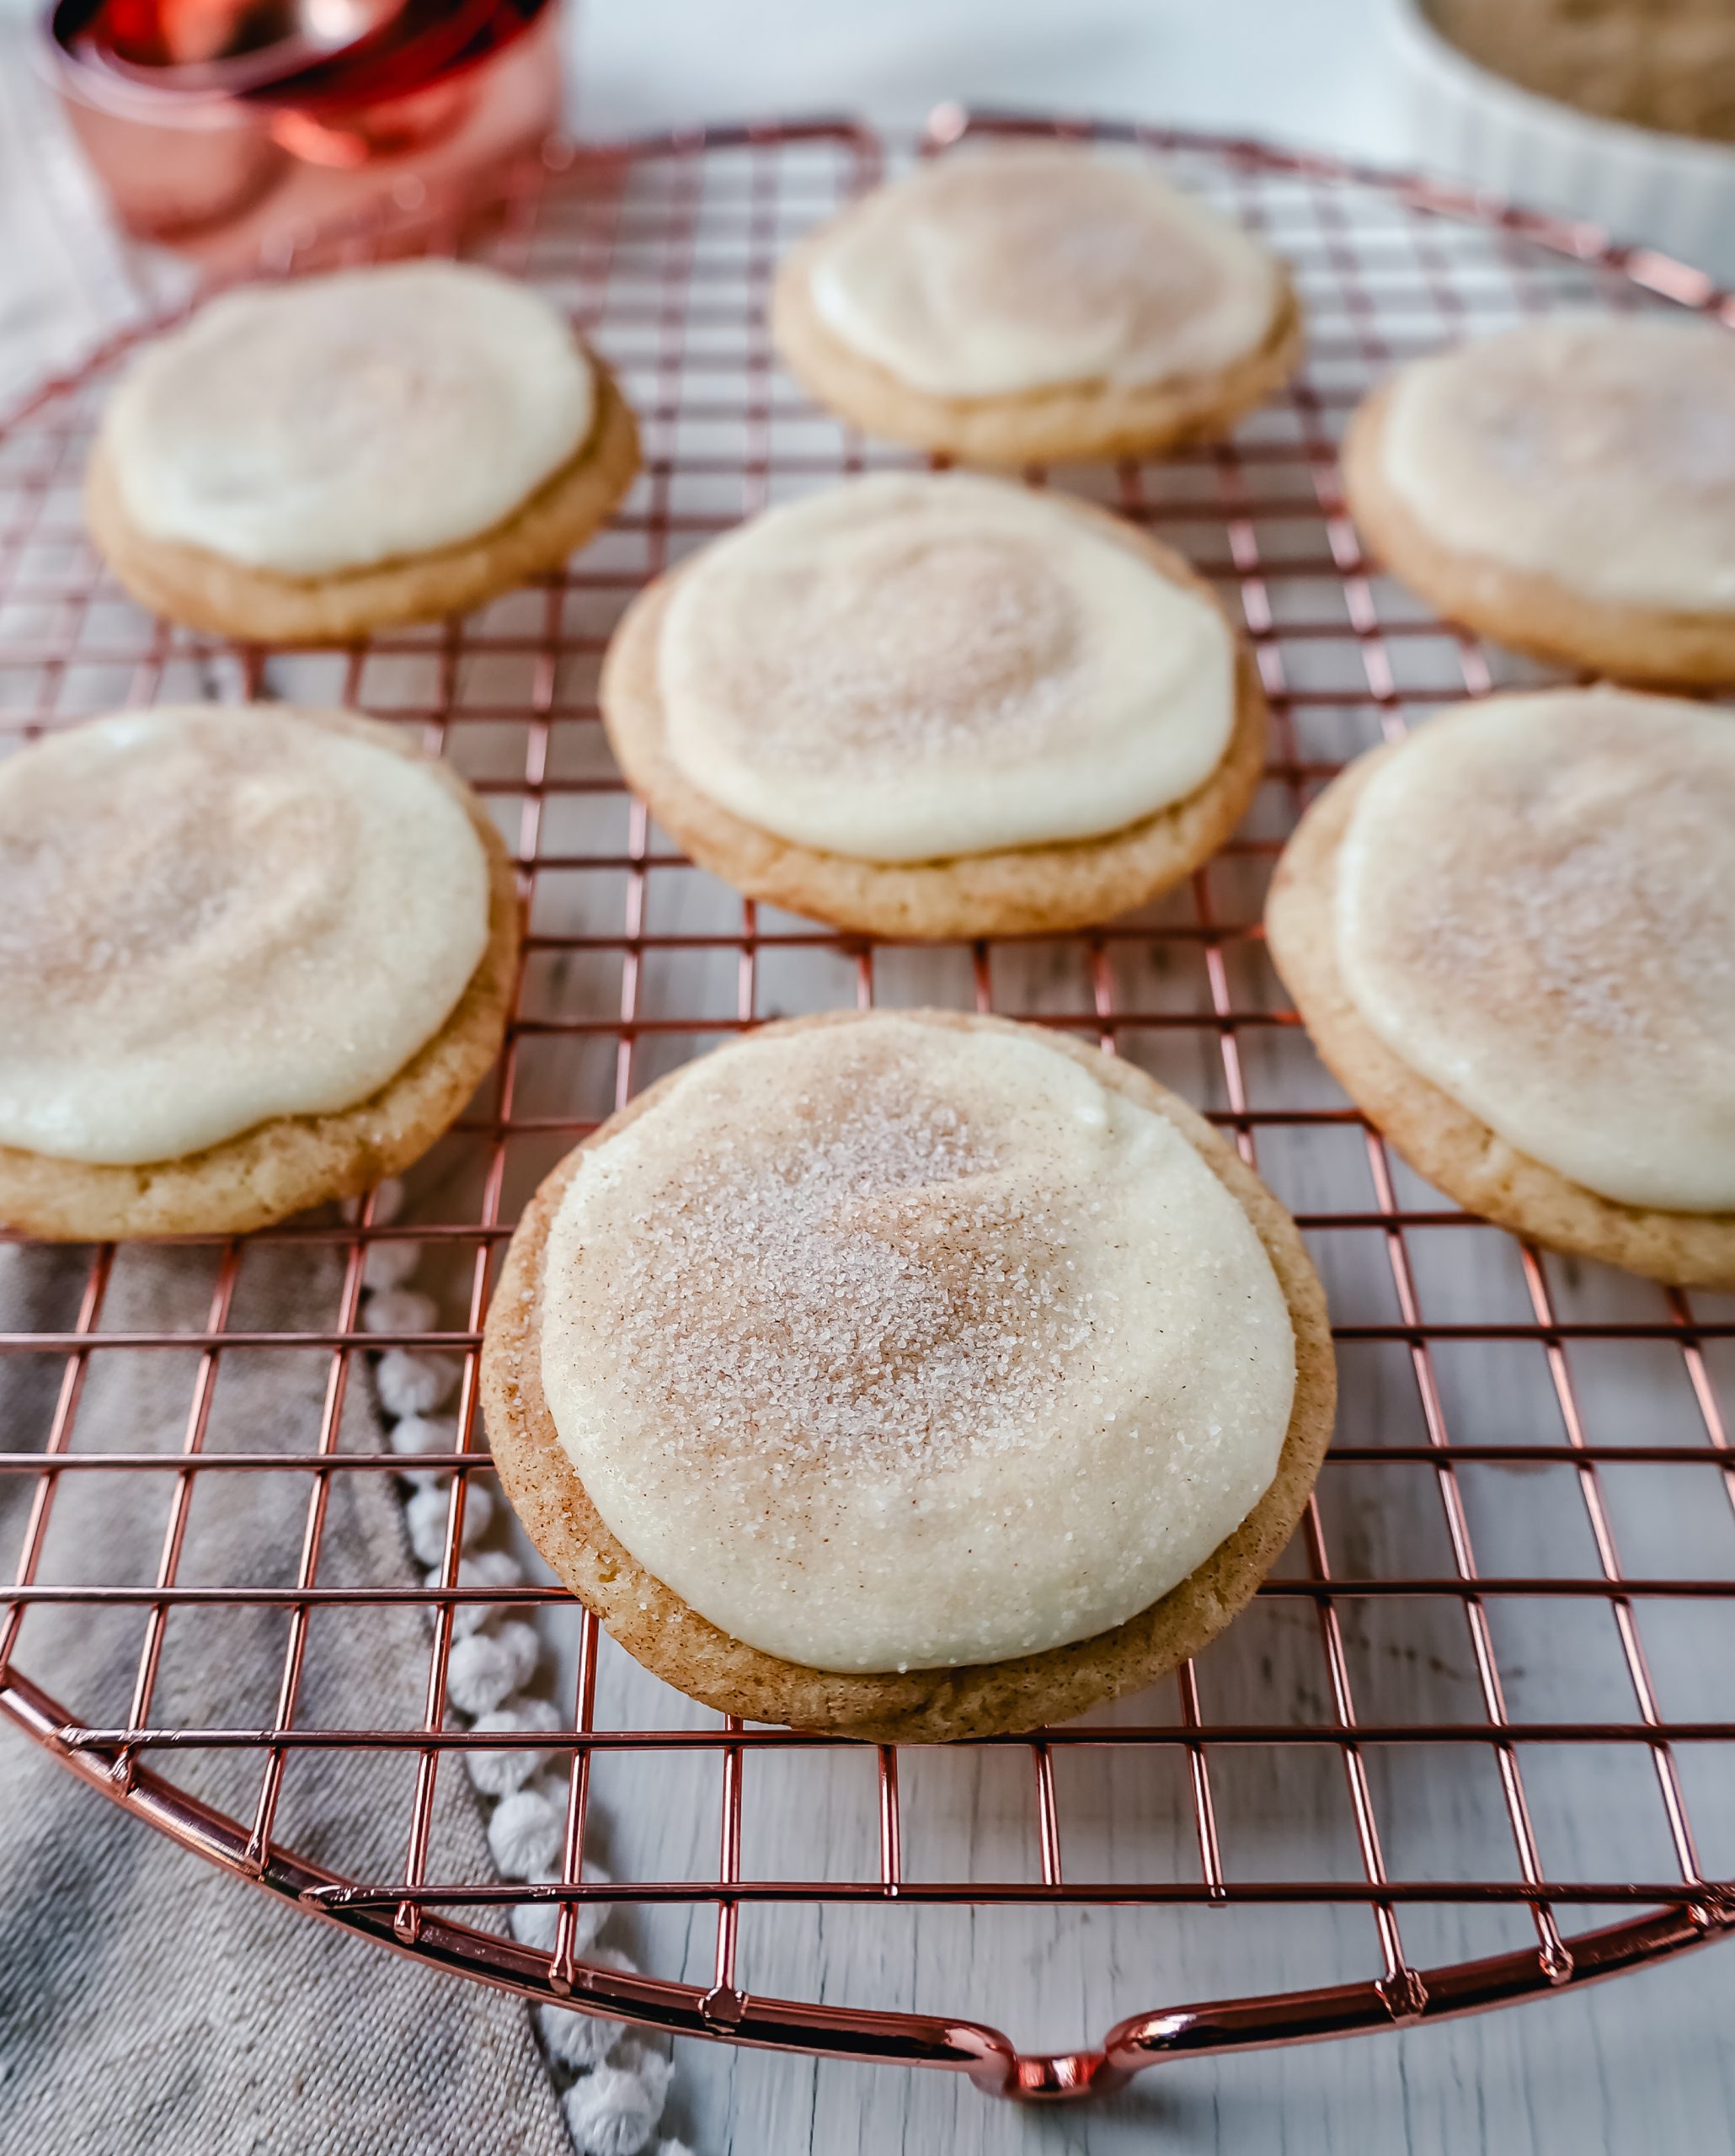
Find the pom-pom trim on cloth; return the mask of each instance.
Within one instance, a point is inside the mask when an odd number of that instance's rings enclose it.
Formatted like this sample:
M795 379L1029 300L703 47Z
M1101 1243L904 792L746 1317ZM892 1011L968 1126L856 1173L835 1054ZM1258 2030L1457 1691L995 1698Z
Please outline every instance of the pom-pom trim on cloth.
M566 2122L579 2156L638 2156L645 2148L660 2118L672 2067L661 2054L648 2053L630 2067L604 2064L574 2084L563 2101Z
M626 2022L549 2003L535 2009L535 2025L551 2073L563 2088L561 2111L577 2156L638 2156L649 2148L664 2108L673 2062L629 2037ZM441 1585L453 1494L450 1471L418 1467L418 1457L463 1450L456 1418L441 1414L459 1387L462 1364L446 1353L394 1348L377 1353L374 1381L403 1488L406 1536L430 1587ZM554 1703L526 1689L542 1662L542 1639L533 1625L486 1603L452 1604L446 1691L450 1704L478 1731L556 1732L565 1725ZM548 1748L526 1746L465 1752L471 1784L493 1808L487 1824L489 1849L502 1878L546 1884L558 1881L565 1829L564 1790L552 1776L547 1787L535 1786L553 1755ZM440 1315L435 1297L410 1287L421 1251L408 1237L369 1244L362 1265L362 1328L388 1336L434 1329ZM489 1589L520 1584L523 1568L507 1550L477 1548L500 1518L492 1490L474 1476L466 1482L456 1585ZM620 1950L595 1944L611 1912L606 1904L585 1901L574 1906L574 1951L609 1968L632 1972L636 1965ZM560 1903L518 1903L510 1909L510 1931L520 1944L552 1956L557 1942ZM393 1178L377 1187L371 1219L376 1228L396 1220L403 1206L402 1186ZM665 2138L654 2156L693 2156L684 2143ZM608 1873L587 1861L585 1879L607 1881Z

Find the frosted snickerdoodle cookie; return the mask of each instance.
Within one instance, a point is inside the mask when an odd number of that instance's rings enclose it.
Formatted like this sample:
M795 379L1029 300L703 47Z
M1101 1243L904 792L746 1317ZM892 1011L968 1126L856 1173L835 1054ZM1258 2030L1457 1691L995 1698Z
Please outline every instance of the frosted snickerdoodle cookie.
M1570 316L1540 322L1403 367L1356 413L1343 451L1348 504L1365 538L1394 574L1450 618L1508 645L1561 663L1634 680L1706 684L1735 680L1735 336L1710 323L1663 318Z
M1142 167L1112 164L1079 147L1052 143L953 153L870 194L796 247L780 266L771 311L773 339L782 361L816 399L868 431L966 460L996 464L1125 457L1225 430L1285 381L1298 360L1303 335L1299 306L1281 264L1243 229Z
M608 519L638 469L637 428L609 374L551 304L526 287L472 265L427 260L242 289L212 302L142 354L109 401L87 478L87 514L93 539L122 584L147 607L192 627L260 642L297 643L355 639L379 627L462 611L560 564Z
M622 771L691 857L748 894L856 931L926 939L1073 927L1107 919L1172 887L1220 847L1244 812L1260 780L1267 718L1256 671L1208 588L1177 558L1121 520L1064 496L964 474L889 474L854 481L757 517L644 591L623 618L605 662L600 698Z
M451 772L406 749L391 728L344 713L259 706L168 707L102 718L24 750L0 766L0 1223L41 1236L76 1240L248 1230L365 1187L415 1160L456 1118L499 1053L520 938L513 868L481 804Z
M1322 1294L1292 1221L1234 1151L1188 1107L1139 1071L1058 1035L996 1020L931 1011L809 1017L767 1027L672 1075L611 1119L549 1177L516 1230L488 1321L482 1380L490 1440L505 1490L543 1556L633 1655L664 1678L723 1711L882 1741L949 1739L1026 1729L1145 1684L1204 1645L1248 1600L1300 1517L1330 1433L1336 1382Z
M1463 1205L1535 1241L1674 1283L1735 1287L1735 718L1692 703L1601 689L1488 698L1358 760L1312 806L1284 853L1266 916L1272 954L1321 1056L1365 1113L1420 1172Z

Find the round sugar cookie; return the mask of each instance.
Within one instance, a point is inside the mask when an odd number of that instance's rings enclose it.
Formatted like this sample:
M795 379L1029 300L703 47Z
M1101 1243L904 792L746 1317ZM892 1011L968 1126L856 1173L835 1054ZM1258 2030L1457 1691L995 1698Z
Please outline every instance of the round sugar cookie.
M449 767L416 754L397 729L343 712L259 705L179 707L115 714L38 744L0 766L0 1223L40 1237L73 1241L245 1231L367 1187L418 1159L461 1112L498 1054L514 989L520 934L515 868L483 805Z
M1640 683L1712 685L1735 680L1735 336L1706 321L1569 315L1544 319L1400 368L1356 412L1342 459L1348 504L1367 543L1396 576L1448 617L1516 649L1563 664Z
M595 1133L548 1177L515 1230L487 1324L481 1384L492 1449L506 1492L543 1556L624 1646L654 1673L721 1711L882 1742L942 1741L1028 1729L1150 1682L1204 1646L1246 1604L1302 1514L1330 1433L1336 1381L1322 1293L1292 1221L1227 1143L1145 1074L1060 1034L986 1017L921 1011L833 1014L772 1025L665 1078Z
M469 264L418 260L238 290L211 302L140 354L108 403L86 477L86 515L94 542L122 584L145 606L187 626L248 640L294 644L355 640L376 628L462 611L558 566L608 520L638 470L638 430L612 377L556 309L531 289Z
M1735 1288L1735 879L1727 835L1735 814L1735 719L1695 703L1602 689L1486 698L1356 760L1311 806L1280 859L1266 910L1271 956L1321 1057L1359 1107L1420 1173L1460 1204L1525 1237L1674 1284Z
M1146 167L1113 163L1081 146L1049 143L957 152L870 193L796 246L781 263L771 301L772 340L783 363L816 400L867 431L966 461L996 465L1108 459L1150 453L1223 432L1281 386L1297 365L1304 335L1300 306L1283 265L1243 229Z
M1209 588L1177 557L1123 520L1067 496L969 474L889 473L859 479L766 512L647 588L630 606L609 646L599 691L604 721L622 774L693 859L747 894L856 931L926 940L1073 928L1109 918L1170 889L1217 851L1244 814L1260 781L1268 721L1256 668Z

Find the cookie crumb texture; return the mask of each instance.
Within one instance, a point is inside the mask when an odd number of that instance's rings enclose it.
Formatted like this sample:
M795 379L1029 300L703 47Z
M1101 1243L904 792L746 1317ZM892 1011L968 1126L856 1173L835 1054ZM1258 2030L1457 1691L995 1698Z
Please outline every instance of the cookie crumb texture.
M1602 118L1712 141L1735 143L1735 18L1722 0L1430 0L1429 13L1444 35L1471 59L1526 88Z

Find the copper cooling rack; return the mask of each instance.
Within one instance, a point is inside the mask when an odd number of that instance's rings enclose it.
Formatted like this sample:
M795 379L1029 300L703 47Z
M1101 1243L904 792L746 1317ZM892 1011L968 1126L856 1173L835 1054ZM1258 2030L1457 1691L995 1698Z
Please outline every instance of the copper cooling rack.
M402 723L473 778L518 851L531 932L514 1027L496 1081L410 1183L406 1232L445 1270L453 1329L399 1342L462 1354L461 1431L445 1557L435 1583L321 1570L339 1486L398 1464L348 1415L386 1338L358 1326L364 1253L389 1231L373 1215L206 1246L209 1298L174 1331L123 1331L106 1315L126 1251L81 1252L58 1328L0 1332L4 1357L35 1358L44 1406L2 1433L0 1705L85 1781L211 1860L330 1920L489 1982L693 2035L964 2069L987 2090L1038 2098L1103 2088L1162 2056L1372 2030L1573 1986L1699 1945L1735 1924L1735 1467L1718 1392L1735 1381L1735 1305L1554 1260L1446 1207L1356 1118L1314 1059L1263 956L1263 883L1295 814L1344 759L1439 707L1535 673L1438 622L1366 563L1341 509L1334 446L1350 407L1389 361L1551 307L1735 307L1678 265L1457 194L1226 141L1079 124L1113 156L1155 157L1263 232L1290 259L1312 323L1305 371L1230 443L1156 462L1050 474L1158 531L1214 579L1247 623L1277 718L1276 759L1244 830L1182 894L1088 936L922 950L862 944L742 901L685 863L619 786L597 727L594 680L610 626L648 576L764 503L899 457L806 407L771 362L762 302L780 249L910 147L825 123L696 134L606 153L555 148L485 206L429 227L424 204L344 239L339 253L460 247L532 278L569 306L616 366L646 425L648 468L622 516L563 575L461 622L295 658L194 638L142 616L106 581L83 536L77 487L96 412L131 337L41 392L0 437L0 726L14 743L119 704L246 691L353 703ZM494 1592L454 1586L463 1492L492 1481L475 1396L475 1352L491 1278L515 1210L554 1158L662 1070L770 1015L873 1001L956 1003L1069 1028L1143 1063L1212 1113L1299 1214L1332 1292L1344 1394L1337 1439L1302 1534L1248 1614L1176 1681L1031 1741L896 1753L722 1721L638 1673L550 1583ZM453 1614L479 1603L534 1604L560 1658L565 1727L551 1741L569 1792L563 1881L533 1889L452 1872L436 1831L435 1782L478 1738L446 1707ZM324 1627L379 1624L403 1603L428 1612L400 1726L324 1725L308 1675ZM190 1564L206 1488L234 1476L295 1482L280 1567L261 1582ZM384 1827L392 1860L296 1840L296 1780L358 1752L396 1771ZM547 1954L501 1934L501 1903L607 1899L636 1926L644 1976L575 1958L569 1918ZM118 1451L80 1402L168 1353L186 1383L174 1441ZM147 1524L154 1559L128 1577L86 1577L76 1491L96 1480ZM329 1274L329 1323L285 1331L246 1303L247 1268L270 1251ZM322 1374L267 1431L225 1422L226 1373L269 1352ZM133 1680L116 1702L65 1697L55 1646L68 1621L116 1633ZM1009 1969L1046 2005L1028 2049L996 2027ZM256 1642L264 1612L272 1648L184 1657L171 1713L162 1672L183 1636ZM940 152L972 127L1044 128L942 113L921 148ZM583 1872L601 1843L615 1883Z

